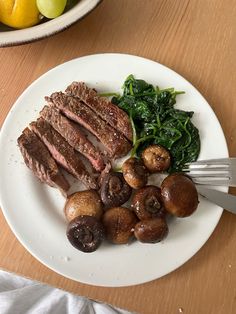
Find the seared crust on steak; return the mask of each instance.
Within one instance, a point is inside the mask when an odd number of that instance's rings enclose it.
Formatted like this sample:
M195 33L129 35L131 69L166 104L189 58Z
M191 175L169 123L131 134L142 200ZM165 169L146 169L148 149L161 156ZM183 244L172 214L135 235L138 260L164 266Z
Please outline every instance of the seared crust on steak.
M57 92L48 97L44 98L50 103L52 103L59 109L69 118L80 124L84 127L99 139L103 144L107 150L110 156L116 158L125 156L131 148L131 143L117 130L116 130L108 124L102 119L92 110L85 104L76 97L69 96L61 92Z
M84 82L74 82L66 88L66 94L77 97L85 103L103 119L113 127L117 130L121 132L126 138L132 141L132 128L130 120L126 112L121 109L117 106L113 104L107 98L99 96L97 92L93 89L88 87Z
M79 127L79 125L73 122L59 112L59 110L52 106L45 106L40 113L41 117L42 117L57 131L62 135L71 146L77 150L82 154L90 161L92 165L97 171L101 172L105 167L101 152L90 142L86 136Z
M19 148L24 159L25 163L28 167L40 181L47 184L52 187L56 187L60 189L62 193L66 195L68 190L69 190L70 186L68 182L65 177L61 174L56 163L45 145L36 134L32 132L29 128L25 128L20 136L17 140Z
M88 188L95 189L97 186L96 180L88 173L81 159L80 158L79 153L75 151L57 131L46 121L42 118L38 118L37 121L30 123L31 130L37 134L47 147L53 157L57 162L59 164L75 177L83 182Z

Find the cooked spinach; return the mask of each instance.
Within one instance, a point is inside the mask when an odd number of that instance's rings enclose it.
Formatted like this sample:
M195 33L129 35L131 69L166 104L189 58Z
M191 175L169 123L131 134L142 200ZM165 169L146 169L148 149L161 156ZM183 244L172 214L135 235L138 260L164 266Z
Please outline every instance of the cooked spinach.
M129 75L123 85L123 93L121 96L117 95L112 98L112 102L128 113L131 119L134 132L132 155L139 156L144 148L151 144L157 144L161 145L169 150L172 156L172 165L168 172L181 171L185 163L197 160L200 150L200 139L198 130L191 121L194 112L185 111L173 108L176 102L176 96L185 92L175 91L175 88L160 89L140 79L135 79L133 75Z

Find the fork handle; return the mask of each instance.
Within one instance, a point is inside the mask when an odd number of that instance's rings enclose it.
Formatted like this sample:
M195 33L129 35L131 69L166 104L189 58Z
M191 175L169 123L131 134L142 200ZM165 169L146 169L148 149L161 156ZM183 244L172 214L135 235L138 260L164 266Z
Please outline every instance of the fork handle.
M221 207L234 214L236 214L236 196L223 192L220 191L207 188L204 187L200 185L196 185L197 190L199 194L206 198L210 201Z

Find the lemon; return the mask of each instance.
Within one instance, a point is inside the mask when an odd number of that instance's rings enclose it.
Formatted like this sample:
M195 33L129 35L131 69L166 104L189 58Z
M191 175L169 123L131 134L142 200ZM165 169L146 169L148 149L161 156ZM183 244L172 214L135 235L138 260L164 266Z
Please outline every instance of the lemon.
M20 28L24 28L32 26L38 23L40 19L40 15L39 11L37 7L36 0L0 0L0 21L5 24L12 27L20 29Z

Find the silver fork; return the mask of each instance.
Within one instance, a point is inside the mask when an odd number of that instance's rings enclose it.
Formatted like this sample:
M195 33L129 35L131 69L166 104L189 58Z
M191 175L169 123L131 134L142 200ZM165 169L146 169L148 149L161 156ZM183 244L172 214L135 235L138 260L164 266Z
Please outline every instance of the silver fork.
M219 186L217 185L225 186L229 186L236 187L236 158L220 158L222 159L217 159L201 160L194 162L186 164L183 170L186 174L190 176L194 182L194 183L204 185L212 185Z
M235 214L236 214L236 196L220 191L207 188L203 185L211 185L215 186L219 185L224 186L236 186L236 158L220 158L222 159L217 159L201 160L188 164L184 167L183 171L190 176L196 185L197 190L199 194L206 198L210 201L227 210Z

